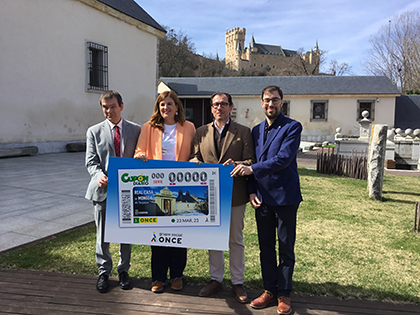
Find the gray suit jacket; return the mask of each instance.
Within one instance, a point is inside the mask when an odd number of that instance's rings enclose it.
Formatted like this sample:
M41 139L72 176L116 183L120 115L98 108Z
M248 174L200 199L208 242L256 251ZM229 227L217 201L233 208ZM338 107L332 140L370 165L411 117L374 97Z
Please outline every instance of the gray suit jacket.
M231 120L226 136L225 141L220 154L220 158L218 158L215 146L214 137L215 128L213 126L213 122L198 128L193 141L193 150L190 159L191 162L217 163L222 164L230 158L239 164L250 165L255 163L255 156L253 142L250 129ZM246 177L239 176L234 178L233 185L232 206L238 206L246 203L249 201L246 189Z
M91 200L98 202L105 201L107 194L107 187L102 188L98 186L98 181L101 176L108 176L108 160L110 156L115 156L115 152L111 128L106 120L91 127L87 130L86 155L86 160L85 164L90 175L91 179L86 192L85 198ZM141 126L123 119L122 128L122 156L132 158L134 153L141 129Z

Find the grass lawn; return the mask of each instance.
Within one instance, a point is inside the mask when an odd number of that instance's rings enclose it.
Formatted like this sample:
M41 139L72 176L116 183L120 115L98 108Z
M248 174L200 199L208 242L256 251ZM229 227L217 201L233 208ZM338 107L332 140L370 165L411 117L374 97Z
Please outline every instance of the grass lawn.
M385 175L383 186L383 202L376 201L368 197L366 182L342 177L318 174L313 170L299 168L303 199L298 212L296 251L296 263L294 277L294 291L320 295L331 295L340 297L400 301L420 303L420 235L413 232L415 203L420 201L420 177L409 177ZM85 274L98 274L95 262L95 227L92 225L59 235L48 240L28 246L0 255L0 268L19 268ZM254 216L254 211L248 204L246 213L244 234L246 251L245 287L255 289L262 289L256 226ZM207 254L205 250L189 249L185 280L191 284L205 284L209 279ZM134 245L130 273L131 277L150 279L150 246ZM114 262L118 262L118 244L112 244L111 249L114 258ZM224 284L230 285L229 267L226 270ZM228 267L228 252L225 252L225 260Z

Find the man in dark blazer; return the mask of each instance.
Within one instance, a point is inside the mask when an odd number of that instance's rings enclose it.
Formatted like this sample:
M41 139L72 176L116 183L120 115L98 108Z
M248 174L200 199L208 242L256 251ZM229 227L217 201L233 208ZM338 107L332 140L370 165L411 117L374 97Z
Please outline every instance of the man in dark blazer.
M193 142L193 148L190 161L198 162L242 165L250 165L255 162L255 156L250 129L235 122L230 119L230 114L233 108L233 104L231 96L227 93L221 93L217 92L211 98L211 109L214 119L214 121L197 129ZM243 233L245 208L248 201L248 197L246 189L246 177L236 177L233 181L233 188L229 243L229 262L231 275L232 287L235 297L240 303L247 303L247 294L243 288L245 267L244 256ZM210 295L222 287L221 283L223 279L224 269L224 258L223 251L209 250L209 265L211 278L210 282L199 291L199 296L205 297Z
M97 229L96 254L96 261L99 268L99 277L97 283L97 290L102 293L108 292L108 278L112 268L112 260L109 248L109 243L104 242L104 232L108 176L108 160L110 156L133 157L138 138L140 134L140 126L126 120L121 117L121 112L124 107L121 95L115 91L106 91L100 97L99 103L106 119L102 122L90 127L87 131L86 156L86 166L91 178L86 193L85 198L93 201L95 222ZM120 260L118 265L119 281L121 289L129 289L130 281L128 274L128 270L130 266L131 248L131 244L120 244Z
M269 86L263 89L261 96L261 104L267 119L252 129L257 162L251 166L236 166L232 172L232 176L243 175L250 175L248 186L249 200L255 211L258 233L262 274L264 286L264 293L250 303L253 308L263 308L272 302L279 301L277 310L279 314L289 314L292 310L290 304L290 295L292 288L292 277L295 263L294 246L296 235L296 218L298 206L302 200L296 158L300 143L300 138L302 130L302 124L285 116L280 111L283 104L283 94L280 88L276 86ZM277 264L275 233L276 229L279 243L279 261Z

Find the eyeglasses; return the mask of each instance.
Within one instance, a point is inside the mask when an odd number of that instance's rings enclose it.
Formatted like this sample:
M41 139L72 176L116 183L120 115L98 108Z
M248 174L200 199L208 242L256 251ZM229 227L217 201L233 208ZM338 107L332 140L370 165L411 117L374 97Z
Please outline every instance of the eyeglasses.
M269 104L271 102L275 105L276 105L280 104L281 100L281 98L271 98L273 99L268 98L264 98L263 101L265 104Z
M227 108L230 104L226 102L222 102L218 103L212 103L211 107L214 107L212 108L217 109L219 106L224 109L225 108Z

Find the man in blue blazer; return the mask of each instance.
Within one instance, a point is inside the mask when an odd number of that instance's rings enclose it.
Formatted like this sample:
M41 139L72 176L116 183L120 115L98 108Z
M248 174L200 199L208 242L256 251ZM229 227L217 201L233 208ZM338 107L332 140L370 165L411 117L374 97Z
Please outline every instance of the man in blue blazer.
M126 120L121 117L121 112L124 107L121 95L115 91L106 91L100 97L99 103L106 118L103 122L97 124L91 127L87 130L86 155L86 166L91 178L86 193L85 198L93 201L95 222L97 229L96 252L96 260L99 270L99 276L96 287L99 292L104 293L108 291L108 278L112 268L112 260L109 248L109 243L104 242L104 232L108 176L108 160L110 156L133 157L138 138L140 134L140 126ZM130 284L128 270L130 266L131 248L131 244L120 244L120 260L118 265L119 281L121 289L128 289Z
M294 246L296 235L296 216L299 205L302 200L296 158L300 142L302 127L300 123L281 114L281 107L283 103L283 94L280 88L276 86L268 86L263 89L261 96L261 104L267 119L253 128L252 132L257 162L251 166L239 165L231 172L232 176L241 176L250 175L248 183L249 200L255 211L258 233L262 274L264 286L264 293L250 303L253 308L263 308L272 302L279 301L277 310L279 314L288 314L292 312L290 304L290 295L292 288L292 277L295 263ZM279 245L279 262L277 263L275 230L277 230Z

